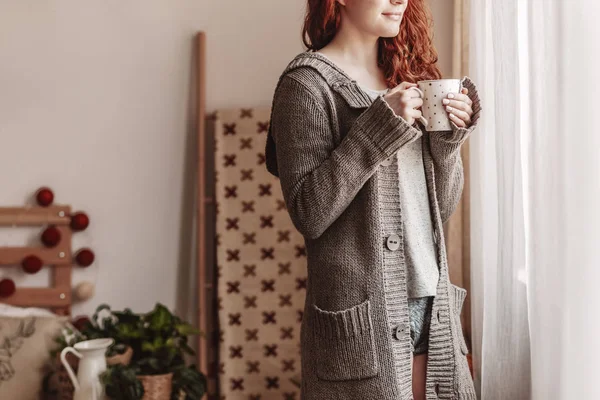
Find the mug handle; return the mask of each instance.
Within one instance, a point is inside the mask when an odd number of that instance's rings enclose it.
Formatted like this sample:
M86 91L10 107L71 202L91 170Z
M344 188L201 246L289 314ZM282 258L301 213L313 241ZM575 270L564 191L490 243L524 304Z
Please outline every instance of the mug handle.
M428 126L428 122L426 118L422 115L418 119L418 121L422 123L425 128ZM424 99L424 94L422 90L415 86L408 89L413 89L417 91L422 99L423 97Z

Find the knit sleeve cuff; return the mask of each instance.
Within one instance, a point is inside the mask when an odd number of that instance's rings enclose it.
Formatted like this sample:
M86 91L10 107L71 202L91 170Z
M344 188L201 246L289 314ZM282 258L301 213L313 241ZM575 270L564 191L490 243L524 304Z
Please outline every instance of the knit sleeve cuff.
M388 157L397 152L402 146L415 140L424 133L418 128L410 125L402 117L398 116L384 98L382 94L374 99L372 104L356 119L355 123L361 131L368 132L369 139Z

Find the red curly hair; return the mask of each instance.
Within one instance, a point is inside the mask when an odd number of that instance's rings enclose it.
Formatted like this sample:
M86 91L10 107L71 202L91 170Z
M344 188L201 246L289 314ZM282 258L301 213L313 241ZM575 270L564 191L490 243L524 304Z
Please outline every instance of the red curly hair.
M415 83L420 80L441 79L441 72L437 66L438 56L432 42L432 30L433 22L429 8L425 3L426 0L409 0L401 24L399 34L393 38L379 37L378 42L378 65L383 69L388 87L394 87L404 81ZM303 43L308 49L316 51L322 48L330 42L337 32L341 19L338 1L334 0L308 0L307 9L302 34Z

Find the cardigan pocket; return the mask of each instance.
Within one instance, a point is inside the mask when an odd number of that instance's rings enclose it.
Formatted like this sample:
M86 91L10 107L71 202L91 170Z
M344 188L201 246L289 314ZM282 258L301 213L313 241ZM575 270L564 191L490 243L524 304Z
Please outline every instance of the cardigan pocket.
M468 348L465 340L460 317L461 312L463 304L467 294L467 290L452 284L451 285L453 291L454 305L454 321L456 328L461 350L464 355L468 354Z
M317 377L323 380L337 381L361 379L377 376L379 372L378 363L375 345L370 301L367 299L362 303L347 309L336 311L326 311L313 304L314 324L313 329L316 360L315 370Z

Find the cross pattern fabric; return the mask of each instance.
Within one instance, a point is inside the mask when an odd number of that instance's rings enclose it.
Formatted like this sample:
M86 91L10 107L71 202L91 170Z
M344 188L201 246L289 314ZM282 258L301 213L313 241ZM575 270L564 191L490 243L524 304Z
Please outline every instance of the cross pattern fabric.
M294 227L286 210L278 180L266 171L264 152L270 113L268 108L223 109L215 112L215 149L216 247L218 279L219 351L220 361L218 371L221 400L238 400L299 400L300 391L294 381L300 374L300 324L302 319L306 289L306 256L303 238Z

